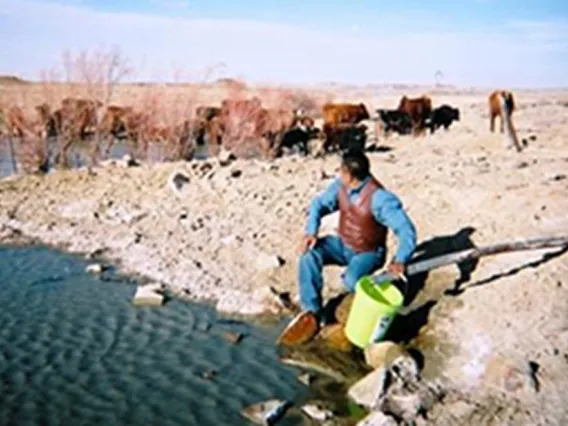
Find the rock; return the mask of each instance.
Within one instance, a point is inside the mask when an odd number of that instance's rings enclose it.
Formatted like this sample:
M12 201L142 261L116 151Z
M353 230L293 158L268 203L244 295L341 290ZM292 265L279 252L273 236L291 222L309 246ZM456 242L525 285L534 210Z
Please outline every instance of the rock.
M240 343L243 338L244 337L242 333L226 332L224 332L223 336L228 342L235 345Z
M214 370L206 370L201 373L201 378L205 380L212 380L217 374L218 373Z
M353 301L355 296L353 292L345 296L336 309L335 313L335 317L338 323L346 325Z
M100 274L104 272L104 266L100 264L92 264L86 267L86 272L90 274Z
M91 251L85 255L85 259L89 259L87 260L93 259L102 255L106 250L105 248L98 248Z
M265 402L252 405L241 410L241 415L256 424L261 425L266 425L266 426L275 424L278 420L282 418L288 409L292 405L289 401L275 400L270 400Z
M529 163L525 161L521 161L523 162L518 163L516 166L517 169L521 169L529 167Z
M269 289L271 296L278 306L284 309L294 312L298 310L298 307L292 302L290 292L279 292L278 290L271 286Z
M211 328L211 324L209 322L204 322L206 321L202 322L196 323L195 330L199 332L204 333L208 332Z
M398 422L394 418L383 413L379 411L375 411L370 414L361 421L357 423L357 426L397 426Z
M389 368L393 360L406 353L405 349L393 342L387 341L377 343L368 345L364 350L365 360L368 365L374 368Z
M298 380L303 384L307 386L310 386L311 384L315 379L315 378L312 374L308 373L306 373L299 376L298 375Z
M229 165L238 158L231 152L225 149L222 149L218 156L220 167L225 167Z
M184 173L180 172L175 172L170 175L170 176L168 180L168 183L170 187L174 192L179 194L185 185L186 185L190 182L190 178Z
M422 409L422 402L420 396L414 392L402 395L389 395L385 403L382 408L384 411L392 414L396 417L403 420L408 423L412 423Z
M334 324L326 326L320 331L319 338L322 339L329 348L343 352L351 352L353 348L353 345L347 338L344 331L344 326L341 324Z
M257 256L255 263L256 269L260 271L264 271L272 269L276 269L280 267L285 263L283 259L278 256L265 254L266 253L262 253Z
M535 371L529 362L519 359L507 358L498 355L492 357L487 361L482 379L484 384L488 386L498 388L499 390L514 394L521 392L536 392L538 385Z
M133 303L136 306L161 306L164 301L164 296L158 292L163 290L161 284L154 284L152 285L138 286L137 290L134 296Z
M405 352L396 358L392 361L391 361L389 370L394 378L400 381L405 384L413 383L417 381L419 374L419 367L415 359L409 354Z
M235 169L231 171L231 177L233 178L237 178L241 176L242 175L242 171L238 169Z
M131 155L127 154L123 156L121 160L118 164L119 166L127 168L132 167L136 167L140 165Z
M319 422L323 422L329 420L334 417L333 412L324 408L318 404L309 404L302 406L301 411L310 418L314 420Z
M375 406L384 394L387 375L387 369L376 369L359 381L354 384L348 391L348 395L353 401L362 406L370 408Z

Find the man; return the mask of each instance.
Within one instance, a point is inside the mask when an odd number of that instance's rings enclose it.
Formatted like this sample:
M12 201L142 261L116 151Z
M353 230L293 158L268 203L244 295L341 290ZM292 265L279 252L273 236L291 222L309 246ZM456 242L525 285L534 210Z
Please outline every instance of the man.
M299 262L299 284L300 300L303 310L291 323L280 337L279 342L285 344L301 344L310 340L317 334L321 318L322 304L321 291L323 286L322 273L323 266L332 264L347 267L342 275L343 282L348 292L353 292L359 279L374 272L383 266L385 261L387 232L389 228L394 232L398 239L398 250L393 260L388 266L388 271L395 275L402 275L405 270L405 265L414 252L416 244L416 232L413 224L405 212L399 199L385 188L371 175L369 161L362 151L349 151L343 154L339 178L334 181L324 193L314 199L310 206L305 233L300 246L301 256ZM338 210L340 214L338 236L327 236L318 239L318 234L321 218Z

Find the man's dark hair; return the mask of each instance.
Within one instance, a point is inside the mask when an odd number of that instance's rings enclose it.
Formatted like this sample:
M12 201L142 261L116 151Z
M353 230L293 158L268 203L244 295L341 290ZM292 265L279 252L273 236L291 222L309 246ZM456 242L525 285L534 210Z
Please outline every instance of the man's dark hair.
M370 163L368 157L362 151L356 150L347 150L342 156L342 160L341 164L356 180L362 181L367 178L370 174Z

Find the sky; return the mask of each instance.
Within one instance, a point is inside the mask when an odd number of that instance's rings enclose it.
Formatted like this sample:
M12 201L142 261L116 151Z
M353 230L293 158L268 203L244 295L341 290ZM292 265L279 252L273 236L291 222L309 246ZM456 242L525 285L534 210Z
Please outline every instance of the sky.
M262 0L0 0L0 74L15 74L30 79L38 79L43 71L60 66L63 52L97 51L119 49L135 71L130 78L146 81L168 81L182 78L195 80L235 77L254 83L306 84L332 82L362 85L387 83L432 84L437 81L458 86L511 87L568 87L568 0L402 0L398 1L368 0L289 1Z

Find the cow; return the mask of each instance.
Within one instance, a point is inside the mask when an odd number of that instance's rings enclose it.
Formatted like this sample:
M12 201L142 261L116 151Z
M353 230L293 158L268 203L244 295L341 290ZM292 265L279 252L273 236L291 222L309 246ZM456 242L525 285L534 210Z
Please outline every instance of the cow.
M217 144L217 145L221 143L218 137L220 134L217 124L211 124L211 121L216 118L220 118L222 113L222 108L211 106L198 106L195 111L195 120L193 121L193 125L195 136L195 142L200 146L204 145L206 141L206 135L209 139L210 143ZM211 136L212 132L216 134L212 138ZM211 150L215 150L213 146Z
M322 106L322 111L325 124L333 126L340 124L357 124L362 121L370 118L368 111L363 103L357 104L333 104L329 103Z
M221 111L222 109L218 107L208 106L199 106L201 107L197 107L195 113L195 117L200 120L209 121L215 117L219 117L221 115Z
M379 120L382 126L384 134L387 135L393 131L398 133L402 135L406 135L412 133L413 124L411 116L405 111L382 109L378 109L377 112L379 116Z
M100 101L76 98L66 98L62 100L60 109L56 111L59 123L59 131L70 141L77 139L85 140L96 131L98 123L98 111L103 105Z
M355 150L364 151L367 137L367 126L342 123L334 126L328 125L324 125L323 132L325 136L325 140L323 148L324 152L331 152L338 151L342 152L350 149Z
M445 104L435 109L431 113L428 125L432 135L438 128L443 127L447 131L453 121L460 121L460 110Z
M489 96L489 104L490 126L490 131L493 132L495 131L495 120L498 116L500 119L500 132L503 133L504 131L504 113L501 107L501 98L504 100L506 108L510 117L516 108L513 95L510 91L501 90L492 92Z
M398 109L399 111L403 111L409 114L412 120L413 132L415 136L423 133L426 127L426 123L430 116L432 109L432 103L430 97L424 96L417 98L411 99L405 96L403 96L399 104Z

